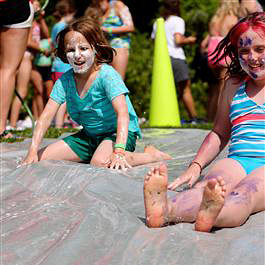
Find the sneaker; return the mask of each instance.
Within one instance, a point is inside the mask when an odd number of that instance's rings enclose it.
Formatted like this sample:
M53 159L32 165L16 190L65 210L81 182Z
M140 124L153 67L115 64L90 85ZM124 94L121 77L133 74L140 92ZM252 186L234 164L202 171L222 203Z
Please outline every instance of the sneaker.
M21 121L21 120L17 122L17 127L19 127L23 129L21 130L28 128L32 128L32 122L29 116L28 115L24 121Z
M194 125L201 124L205 124L206 122L207 121L201 118L192 118L192 119L188 121L188 123Z

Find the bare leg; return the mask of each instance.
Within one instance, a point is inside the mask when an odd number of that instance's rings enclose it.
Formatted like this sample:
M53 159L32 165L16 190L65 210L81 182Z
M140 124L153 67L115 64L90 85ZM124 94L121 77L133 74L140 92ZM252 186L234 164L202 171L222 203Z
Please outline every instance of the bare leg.
M22 59L24 53L26 48L28 37L29 32L29 28L19 29L1 28L0 31L0 85L0 100L1 104L0 115L0 134L4 131L6 127L7 115L8 115L11 102L15 86L15 80L16 72Z
M31 73L31 77L34 87L34 92L33 101L34 107L33 111L35 119L38 119L44 108L43 95L43 81L41 76L39 72L35 69L33 69Z
M205 180L199 183L193 188L185 191L179 192L172 198L168 199L165 195L168 191L163 189L164 185L160 183L163 179L167 184L166 170L163 169L164 166L154 169L147 174L144 184L144 195L146 208L146 215L148 215L150 220L150 213L155 212L158 205L161 204L168 206L162 206L169 211L162 212L168 216L162 216L159 221L152 222L165 224L161 220L167 220L167 222L194 222L197 216L203 196L204 189L208 186L209 181L211 184L212 179L218 179L221 175L226 182L226 179L228 184L226 187L226 195L230 193L237 184L246 176L245 172L239 163L232 159L226 158L215 163L205 178ZM155 197L147 190L154 190ZM159 193L155 192L158 188L160 191ZM151 228L153 223L148 223ZM157 177L160 181L155 181ZM156 204L152 203L157 200ZM161 174L164 177L160 177ZM157 183L154 185L151 183ZM159 186L162 185L162 188Z
M57 142L49 145L39 150L38 154L39 158L39 160L65 160L77 162L80 162L81 160L63 140L61 140Z
M248 218L252 213L254 213L265 210L265 184L264 182L265 166L263 166L253 171L238 184L228 195L225 200L225 204L217 218L214 227L234 227L242 225Z
M125 79L126 72L128 61L129 56L129 52L128 48L117 48L116 50L117 54L115 56L113 60L112 65L120 74L123 80Z
M128 163L132 166L134 166L141 165L164 160L169 160L173 158L167 154L160 151L154 147L152 146L148 146L144 149L146 150L142 153L132 152L125 151L125 158ZM93 156L90 163L97 166L105 167L109 166L106 163L106 162L113 151L113 142L110 140L105 140L101 142L101 143L98 147Z
M186 80L178 82L178 90L179 88L181 98L187 111L190 118L195 118L197 115L196 108L195 110L195 105L191 91L190 82L190 80Z
M51 80L46 80L48 81L44 82L45 89L44 98L44 103L46 106L46 104L48 100L53 87L53 81Z
M31 54L27 53L25 53L21 62L17 75L17 91L23 100L24 99L26 98L28 92L28 88L32 66ZM16 96L13 101L11 109L10 121L10 125L15 128L16 126L22 104L18 97Z

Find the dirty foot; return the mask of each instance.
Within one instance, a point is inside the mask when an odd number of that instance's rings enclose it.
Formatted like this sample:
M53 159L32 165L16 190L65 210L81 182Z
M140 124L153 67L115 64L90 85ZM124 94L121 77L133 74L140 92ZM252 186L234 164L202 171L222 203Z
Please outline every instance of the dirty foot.
M207 184L204 189L202 201L199 210L196 220L195 225L195 230L198 231L206 232L210 232L215 222L217 217L221 210L224 204L224 198L226 189L224 180L220 177L217 177L219 178L209 180Z
M147 145L149 146L145 146L144 151L146 153L148 153L154 156L154 158L156 161L167 160L171 160L172 158L171 156L159 150L153 146L151 145Z
M144 182L144 198L146 217L146 223L148 227L153 227L153 228L162 226L168 222L167 217L168 213L167 190L168 181L167 172L167 168L165 164L161 164L159 167L152 168L145 177Z

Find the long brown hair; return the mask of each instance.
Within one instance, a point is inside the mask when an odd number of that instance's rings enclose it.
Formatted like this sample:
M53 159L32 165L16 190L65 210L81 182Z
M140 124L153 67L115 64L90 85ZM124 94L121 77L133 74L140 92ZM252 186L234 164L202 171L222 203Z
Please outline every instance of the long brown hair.
M115 51L108 43L104 36L103 32L100 27L98 23L93 19L89 18L81 18L76 20L70 24L63 30L58 34L57 39L58 46L57 49L56 54L63 62L68 63L65 52L65 37L68 32L72 31L76 31L80 33L84 36L91 46L96 52L96 63L100 64L101 63L110 63L112 62Z

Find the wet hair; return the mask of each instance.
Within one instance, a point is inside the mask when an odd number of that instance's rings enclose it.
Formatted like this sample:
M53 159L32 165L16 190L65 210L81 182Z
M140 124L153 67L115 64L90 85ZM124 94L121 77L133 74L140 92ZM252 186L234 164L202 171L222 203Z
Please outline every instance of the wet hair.
M223 59L230 56L231 62L227 67L227 77L235 77L239 79L247 79L248 76L246 72L241 68L238 56L238 42L241 35L245 32L250 29L257 33L265 39L265 12L256 12L251 14L246 17L239 20L237 24L232 27L226 36L218 45L213 53L212 61L216 64ZM218 54L222 54L221 56ZM223 55L222 53L223 50Z
M98 23L94 19L88 18L81 18L74 21L65 28L65 29L58 33L57 38L57 42L58 46L56 52L56 54L63 62L68 63L66 56L65 49L65 37L68 32L75 31L81 33L86 39L91 46L95 50L96 62L97 64L104 63L110 63L112 62L115 51L108 43Z
M160 13L163 18L166 19L171 15L175 15L180 16L180 4L179 0L164 0L163 3L162 8Z

